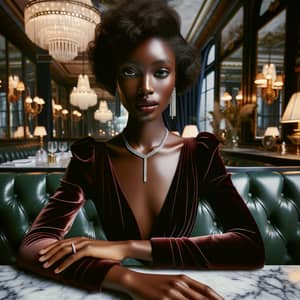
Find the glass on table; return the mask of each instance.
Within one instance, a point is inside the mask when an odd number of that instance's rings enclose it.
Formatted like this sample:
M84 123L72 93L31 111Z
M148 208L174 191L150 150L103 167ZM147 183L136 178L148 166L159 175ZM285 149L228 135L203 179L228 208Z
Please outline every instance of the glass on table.
M55 152L57 151L58 147L57 141L48 141L47 146L49 154L48 157L48 162L51 163L56 163L56 159Z
M58 143L58 147L59 151L63 154L62 155L68 150L68 142L66 141L59 141Z

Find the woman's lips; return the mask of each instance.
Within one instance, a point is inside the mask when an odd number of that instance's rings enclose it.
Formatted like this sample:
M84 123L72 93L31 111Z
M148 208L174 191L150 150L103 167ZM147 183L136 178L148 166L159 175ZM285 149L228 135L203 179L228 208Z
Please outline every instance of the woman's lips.
M139 103L137 106L138 110L145 112L150 113L154 111L158 105L158 103L154 101L147 101L149 102Z

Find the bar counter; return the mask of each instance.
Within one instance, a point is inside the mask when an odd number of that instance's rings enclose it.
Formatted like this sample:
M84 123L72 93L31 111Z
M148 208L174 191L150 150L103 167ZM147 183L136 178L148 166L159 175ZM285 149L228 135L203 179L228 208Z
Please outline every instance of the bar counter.
M266 266L262 269L250 271L202 271L180 270L162 270L140 269L135 268L134 270L152 273L185 274L208 285L213 288L227 300L241 299L278 300L300 300L300 266L288 265L290 266L274 266ZM89 292L71 287L42 278L19 270L12 266L2 265L0 268L0 299L11 300L21 299L32 300L56 299L73 300L81 299L88 300L98 299L105 300L130 299L120 294L105 291L99 292Z

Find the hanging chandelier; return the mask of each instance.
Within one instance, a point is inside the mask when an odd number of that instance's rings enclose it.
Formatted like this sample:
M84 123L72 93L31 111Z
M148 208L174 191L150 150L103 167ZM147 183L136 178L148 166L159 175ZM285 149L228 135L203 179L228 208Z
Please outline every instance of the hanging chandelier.
M78 78L77 87L73 87L73 89L70 95L70 102L73 106L77 106L82 110L86 110L91 106L93 106L97 104L97 95L94 90L90 88L89 77L85 73L84 75L80 74Z
M25 32L31 40L43 49L47 49L52 57L57 60L62 62L69 61L75 58L80 51L85 51L88 43L94 38L95 27L100 21L100 12L92 5L91 0L35 0L31 0L26 3L24 16L25 24Z
M276 72L276 68L275 64L270 63L263 65L262 73L258 73L256 76L255 83L257 87L261 89L261 97L268 103L266 104L271 104L277 99L279 95L279 91L283 88L283 76L281 75L277 75Z
M112 120L112 111L109 109L108 108L107 101L104 100L99 102L99 108L95 111L94 116L94 118L102 123L105 123Z

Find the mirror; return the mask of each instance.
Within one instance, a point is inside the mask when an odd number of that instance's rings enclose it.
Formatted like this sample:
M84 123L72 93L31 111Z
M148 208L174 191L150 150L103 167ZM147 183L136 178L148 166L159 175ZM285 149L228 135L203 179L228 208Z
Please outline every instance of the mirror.
M23 105L22 96L22 91L24 91L24 85L23 90L17 85L23 80L22 67L22 55L21 51L8 41L8 74L9 78L8 83L9 88L8 89L8 96L10 117L9 120L9 136L12 138L17 138L24 137L24 131L22 132L23 125L24 121Z
M25 60L25 75L24 80L26 89L25 91L25 95L31 96L31 97L36 94L36 85L35 87L36 81L36 67L34 63L32 62L27 58ZM26 114L25 127L26 128L25 133L25 137L33 137L34 129L36 125L36 119L32 118L31 114Z
M257 40L257 55L256 78L255 82L256 86L256 97L257 109L255 135L257 139L262 138L267 127L275 127L280 128L280 118L282 114L282 109L283 95L282 88L285 86L280 86L280 82L284 84L284 68L285 34L286 12L284 9L283 11L266 24L258 31ZM260 86L258 80L262 79L266 82ZM265 80L268 76L269 80ZM279 83L277 87L275 83Z
M7 137L7 104L6 97L7 99L6 88L6 54L5 39L1 34L0 37L0 139L8 138Z
M222 60L221 64L220 73L220 98L219 107L215 107L216 111L220 110L220 115L224 117L224 119L220 120L220 129L223 130L224 137L221 138L224 139L224 143L234 146L238 146L240 132L239 131L241 124L240 114L239 114L242 104L242 93L241 89L242 79L242 75L243 47L241 46L233 52Z

